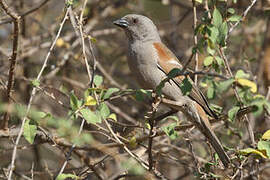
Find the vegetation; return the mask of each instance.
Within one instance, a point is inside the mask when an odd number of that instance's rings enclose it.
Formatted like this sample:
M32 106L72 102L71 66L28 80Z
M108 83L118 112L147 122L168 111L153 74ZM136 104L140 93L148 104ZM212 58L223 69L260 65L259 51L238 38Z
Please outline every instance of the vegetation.
M25 1L0 0L0 160L0 177L6 179L163 179L268 179L270 163L270 63L270 33L269 2L265 0L252 0L248 1L234 0L108 0L78 1L74 0L58 1L53 0ZM127 41L123 32L111 23L127 13L144 14L152 19L157 26L164 43L173 51L184 65L184 69L173 69L156 89L156 96L161 97L161 87L171 79L180 75L192 77L211 104L212 109L219 115L220 119L209 119L231 160L230 166L225 170L212 147L208 145L207 140L184 116L174 111L167 111L162 108L151 90L139 88L127 66ZM185 78L179 89L187 96L191 89L189 79Z

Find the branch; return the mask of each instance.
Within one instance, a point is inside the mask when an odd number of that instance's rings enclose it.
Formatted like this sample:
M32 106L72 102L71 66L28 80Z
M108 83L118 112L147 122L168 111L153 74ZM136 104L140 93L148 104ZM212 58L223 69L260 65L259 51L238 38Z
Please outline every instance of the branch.
M6 96L9 108L8 109L10 109L11 104L10 100L11 100L12 91L14 84L14 75L16 64L17 55L18 51L18 41L19 37L20 25L21 17L13 10L9 7L8 6L4 0L2 0L1 2L0 0L0 5L4 10L13 20L14 27L13 36L13 45L12 56L8 59L10 60L9 75L8 79L7 92ZM0 129L2 129L7 132L8 128L9 114L9 110L4 114L4 118L3 120L0 124Z
M37 91L37 89L38 88L34 87L31 93L31 95L28 104L25 116L23 118L19 133L17 138L15 144L12 154L12 159L11 161L9 173L8 180L11 180L13 171L15 168L15 162L17 150L17 147L19 143L21 137L23 133L24 124L25 124L28 114L29 114L32 103L32 102ZM68 17L68 10L72 7L69 7L65 13L65 15L60 25L60 27L54 40L44 61L43 65L36 79L38 81L40 80L43 73L46 67L50 56L52 51L53 50L57 40L59 37L62 30L63 26L66 21Z

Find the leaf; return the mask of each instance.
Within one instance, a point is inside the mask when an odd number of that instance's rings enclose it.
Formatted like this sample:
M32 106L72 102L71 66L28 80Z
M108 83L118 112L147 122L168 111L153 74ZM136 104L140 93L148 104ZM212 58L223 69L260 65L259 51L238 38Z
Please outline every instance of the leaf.
M249 87L252 93L256 93L257 91L257 85L253 82L247 79L239 78L236 79L236 80L240 85L244 86Z
M119 89L117 88L109 88L106 92L102 99L106 99L110 98L112 94L119 91Z
M84 105L87 106L93 106L97 104L97 102L92 96L88 96L85 98L85 102Z
M29 117L33 120L38 123L42 120L41 119L45 118L47 115L45 112L35 110L31 109L29 115Z
M65 44L64 40L62 38L58 38L60 39L57 39L56 44L57 47L63 47Z
M103 77L99 75L95 75L94 78L94 83L97 87L101 85L103 81Z
M235 22L240 21L242 17L238 15L234 15L230 17L229 16L228 21Z
M223 92L228 90L229 87L233 84L234 80L232 77L231 79L230 79L220 82L217 83L217 89L219 92Z
M40 85L40 81L36 79L34 80L31 81L31 82L34 87L39 87Z
M57 176L56 180L66 180L67 178L78 179L79 177L75 175L71 174L61 174Z
M196 2L201 3L204 1L202 0L195 0Z
M224 21L219 28L219 36L218 43L222 46L224 47L226 44L225 39L227 35L228 31L228 26L226 21Z
M137 101L142 101L147 97L151 97L151 93L153 93L151 91L142 89L138 89L137 91L136 89L135 97ZM160 91L160 96L161 94L161 89ZM158 85L157 90L159 86L160 85Z
M70 98L70 106L72 110L75 110L79 109L82 104L82 102L78 100L78 99L74 93L74 91L71 91Z
M187 77L185 77L185 79L181 82L180 86L181 92L182 90L183 95L187 95L191 92L192 88L192 84L191 83Z
M237 71L235 75L235 78L249 78L250 75L246 73L242 70L241 69Z
M213 56L209 56L205 58L203 64L204 62L204 66L208 66L212 64L214 59Z
M216 56L214 57L218 65L220 66L224 65L224 63L223 59L218 56Z
M93 112L87 108L83 108L85 109L81 109L80 111L82 115L87 122L88 123L96 124L97 123L101 123L101 118Z
M175 77L180 75L181 71L181 69L177 68L173 68L167 75L168 78L171 79L175 78Z
M262 139L266 140L270 140L270 130L268 130L263 134Z
M109 115L108 118L109 118L117 122L117 117L115 113L113 113Z
M176 127L177 123L171 123L170 125L163 127L162 126L162 130L166 133L166 135L170 137L170 139L174 140L179 137L178 133L176 132L174 128Z
M269 141L265 141L261 140L259 141L257 146L260 151L264 151L268 158L270 158L270 142Z
M238 152L243 155L255 154L260 156L264 158L267 158L267 156L260 151L252 148L245 148L247 149L243 149Z
M132 148L136 148L138 144L136 140L136 137L134 136L129 140L129 144Z
M209 99L213 99L215 97L215 93L214 86L212 85L208 87L207 92L207 98Z
M106 104L105 103L101 103L99 106L99 109L98 107L101 116L104 120L105 119L110 115L110 110Z
M215 49L210 48L212 47L207 46L207 52L211 55L213 56L215 53L216 52Z
M235 106L229 110L228 113L228 117L230 121L234 121L234 120L236 116L238 111L239 111L240 107L236 106Z
M219 27L222 23L222 16L218 9L216 8L215 7L213 14L213 25L217 27Z
M219 34L219 29L217 27L213 26L214 27L209 28L210 32L210 36L209 37L213 44L214 43L215 44L218 38Z
M35 136L36 136L37 130L37 126L33 124L30 124L30 120L26 120L25 124L24 125L23 134L26 140L31 144L33 144Z
M232 8L228 8L227 10L230 14L234 14L235 12L236 11Z
M128 174L141 175L143 175L145 173L145 169L134 159L132 158L130 158L126 160L121 163L121 166L128 171Z

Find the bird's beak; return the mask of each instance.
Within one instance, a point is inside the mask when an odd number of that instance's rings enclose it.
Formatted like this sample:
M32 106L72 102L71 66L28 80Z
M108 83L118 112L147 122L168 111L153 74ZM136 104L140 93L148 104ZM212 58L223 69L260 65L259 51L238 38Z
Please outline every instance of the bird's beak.
M113 25L114 24L122 28L127 28L129 24L128 21L127 21L124 19L120 19L113 21Z

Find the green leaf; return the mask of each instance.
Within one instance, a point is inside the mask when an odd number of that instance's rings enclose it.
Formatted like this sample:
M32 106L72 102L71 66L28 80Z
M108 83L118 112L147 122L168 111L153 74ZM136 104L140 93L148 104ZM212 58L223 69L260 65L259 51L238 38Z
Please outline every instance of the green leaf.
M208 87L207 92L207 98L209 99L213 99L215 96L215 90L213 85L212 85Z
M96 124L97 123L101 123L101 118L89 109L87 108L83 108L85 109L81 109L80 111L82 115L87 122L88 123Z
M209 28L210 32L210 36L209 37L213 44L214 43L215 44L218 38L219 34L219 29L217 27L213 26L214 27Z
M219 92L223 92L228 90L229 87L233 84L234 80L235 79L230 78L232 79L230 79L220 82L217 83L217 89Z
M270 142L269 141L265 141L261 140L257 143L259 144L257 145L259 150L262 151L264 151L268 158L270 158Z
M45 112L39 111L32 109L31 108L29 115L29 117L37 123L39 123L41 120L42 119L46 117L47 115Z
M204 60L203 64L204 62L204 66L208 66L212 64L214 59L213 56L207 56Z
M228 26L226 21L224 21L221 25L219 29L219 39L218 41L220 45L224 47L226 44L225 39L227 35L228 31Z
M228 21L235 22L240 21L241 20L241 16L237 15L234 15L230 17L229 16Z
M222 23L222 16L218 9L216 8L215 7L213 14L213 25L217 27L219 27Z
M34 87L39 87L40 85L40 81L36 79L34 80L31 81L31 82Z
M98 107L101 116L104 120L105 119L110 115L110 110L106 104L105 103L101 103L99 106L99 109Z
M202 0L195 0L196 2L201 3L204 1Z
M187 95L191 92L192 88L192 83L190 82L188 77L184 77L186 78L181 82L180 86L181 92L182 90L183 95Z
M78 179L79 177L75 175L71 174L61 174L57 176L56 180L66 180L67 178Z
M253 113L254 116L256 117L262 114L264 109L264 105L268 102L263 98L257 98L253 100L250 104L251 105L255 105L257 108L258 109L254 112Z
M220 66L224 65L224 63L223 59L218 56L216 56L214 57L218 65Z
M235 12L236 11L232 8L228 8L227 10L230 14L234 14Z
M117 88L109 88L106 92L102 99L106 99L110 98L112 94L119 91L119 89Z
M78 99L74 93L74 91L71 91L70 98L70 106L72 110L76 110L80 108L82 104L82 101L78 100Z
M234 121L234 119L235 119L238 112L240 108L241 107L235 106L228 111L228 116L230 121Z
M207 46L207 52L211 55L213 56L215 53L216 52L215 49L210 48L212 47Z
M151 91L142 89L138 89L137 91L136 89L135 96L136 100L139 101L143 101L145 98L150 97L151 97ZM160 96L161 94L161 89L160 91ZM157 88L158 90L158 87Z
M101 85L103 81L103 77L99 75L95 75L94 78L94 83L97 87Z
M166 135L170 137L170 139L174 140L180 136L178 134L176 130L175 132L175 128L177 124L178 123L171 123L170 125L163 127L162 126L162 130L166 133Z
M268 130L263 134L262 139L269 140L270 140L270 130Z
M181 69L177 68L173 68L167 75L168 78L171 79L175 78L177 75L178 77L181 72Z
M123 168L127 170L129 174L139 175L143 175L145 173L145 169L134 159L132 158L131 158L127 159L128 160L122 162L121 165Z
M35 125L30 123L30 120L26 120L25 125L24 123L24 127L23 134L26 140L31 144L33 144L35 136L36 136L37 130L37 126Z
M250 76L250 75L246 73L242 70L241 69L237 71L235 75L235 78L249 78Z

